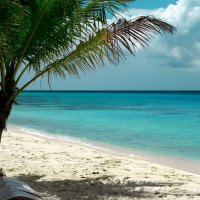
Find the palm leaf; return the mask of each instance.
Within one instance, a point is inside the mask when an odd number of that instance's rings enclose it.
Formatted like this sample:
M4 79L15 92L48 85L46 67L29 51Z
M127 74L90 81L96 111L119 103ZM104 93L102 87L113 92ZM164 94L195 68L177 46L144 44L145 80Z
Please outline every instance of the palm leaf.
M107 18L106 13L110 12L113 15L123 9L119 8L125 5L123 1L109 0L111 1L103 0L94 0L90 1L82 0L83 1L78 0L74 1L68 0L56 0L58 1L50 0L43 0L41 4L35 5L35 9L31 12L34 12L32 26L31 24L30 33L27 37L24 44L19 57L16 59L18 60L14 75L16 74L21 64L22 60L25 60L32 63L36 71L40 69L41 60L44 62L41 64L47 64L51 60L55 59L64 53L71 50L72 46L76 40L80 40L81 38L86 36L91 29L97 29L101 27L108 22L106 20Z
M175 27L159 19L157 19L151 16L143 16L137 18L133 20L128 21L125 19L121 19L116 23L111 24L108 28L107 41L115 51L121 51L121 46L123 46L127 49L132 53L134 54L139 45L143 46L148 45L149 41L149 40L153 35L158 34L167 33L171 33L171 34L175 31Z
M169 33L173 33L175 29L172 25L170 25L163 21L150 16L144 16L128 21L125 19L120 19L117 23L113 23L106 28L103 28L94 34L93 32L85 42L81 41L72 52L65 56L49 64L38 72L31 80L20 89L17 95L22 91L30 84L41 76L46 75L50 78L53 76L60 76L64 78L67 74L71 76L78 76L80 71L85 72L83 71L93 70L103 65L105 61L105 57L110 62L114 64L118 64L121 59L125 58L124 51L122 48L124 48L134 54L139 45L143 46L148 45L149 39L156 34Z

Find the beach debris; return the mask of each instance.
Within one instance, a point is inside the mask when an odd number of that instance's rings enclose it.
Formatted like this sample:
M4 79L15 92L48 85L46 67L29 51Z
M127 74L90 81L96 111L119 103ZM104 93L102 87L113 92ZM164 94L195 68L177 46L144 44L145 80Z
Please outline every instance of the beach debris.
M99 174L99 172L94 172L91 174Z

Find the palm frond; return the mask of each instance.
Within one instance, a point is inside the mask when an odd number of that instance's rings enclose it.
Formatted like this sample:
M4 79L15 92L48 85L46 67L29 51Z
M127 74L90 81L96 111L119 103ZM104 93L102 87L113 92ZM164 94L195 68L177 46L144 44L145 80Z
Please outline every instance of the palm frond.
M28 31L30 23L29 22L29 17L27 13L26 14L25 9L15 2L10 1L6 0L1 0L0 9L0 42L5 58L5 62L10 62L8 61L13 60L16 58L16 54L18 54L20 48Z
M76 42L81 40L85 41L85 37L90 34L91 30L95 31L107 24L107 13L114 15L117 13L122 12L125 6L127 1L123 0L73 0L75 1L67 0L42 0L38 1L18 0L2 0L0 8L0 27L0 41L5 54L5 60L17 60L15 71L13 75L13 79L23 61L32 63L33 69L40 70L41 64L45 65L59 57L61 57L65 54L69 53L76 45Z
M144 47L149 44L149 40L152 36L156 34L171 33L171 34L175 31L175 27L159 19L155 18L152 16L142 16L132 20L120 19L119 19L117 23L113 23L108 27L107 42L111 44L112 48L113 48L117 51L121 51L121 47L123 46L133 54L135 54L137 48L139 44L143 47Z
M123 10L119 6L123 7L125 5L123 1L109 0L111 1L103 0L97 0L89 1L83 0L85 1L80 1L80 5L74 4L75 7L74 12L75 13L64 10L68 7L66 4L62 7L60 5L58 0L58 5L55 3L55 7L48 17L44 18L38 30L38 35L37 32L30 45L26 57L25 55L27 61L35 64L36 71L41 60L43 60L42 65L47 64L54 59L66 54L72 50L75 46L77 41L85 40L91 32L91 31L95 31L101 28L107 24L107 18L106 13L111 12L113 15L118 12ZM74 14L70 16L62 15L62 9L64 9L63 12L70 13ZM69 3L72 1L64 1ZM62 20L62 23L59 22ZM54 19L53 21L50 19Z
M150 38L154 36L155 34L170 33L172 34L175 30L173 26L161 20L155 18L151 16L146 17L142 16L133 20L128 21L125 19L120 19L117 23L113 23L106 28L99 30L96 34L92 34L86 42L82 42L76 46L75 50L61 59L51 64L50 64L52 72L55 74L57 69L59 68L59 73L62 68L64 75L64 70L70 75L78 75L78 71L93 70L99 66L103 66L105 59L106 59L113 64L118 64L121 59L125 59L124 48L133 54L135 54L137 48L140 44L143 47L149 43Z
M65 56L48 65L42 69L38 71L34 77L26 84L19 91L19 93L23 90L30 84L37 79L42 76L47 75L49 80L53 76L60 76L64 78L67 75L74 76L78 76L80 71L84 72L85 71L95 70L96 68L104 65L105 59L114 64L118 64L121 59L125 59L124 48L133 53L134 55L138 45L145 47L145 45L148 45L149 39L155 35L155 34L170 33L172 34L175 30L173 26L161 20L155 18L151 16L144 16L128 21L125 19L120 19L117 23L113 23L106 28L101 29L95 33L91 33L89 37L85 42L81 41L72 52Z

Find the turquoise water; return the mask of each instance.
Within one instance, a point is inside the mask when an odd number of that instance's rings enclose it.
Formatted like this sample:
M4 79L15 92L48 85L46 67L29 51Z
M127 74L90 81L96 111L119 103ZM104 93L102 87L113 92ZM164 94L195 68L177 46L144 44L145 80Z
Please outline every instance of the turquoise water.
M9 120L9 124L26 128L30 130L38 130L58 135L71 137L85 140L94 141L131 148L144 151L167 155L175 157L195 159L200 161L200 93L170 93L158 92L151 93L140 92L138 93L124 92L36 92L25 92L17 99L18 105L15 105L12 112Z

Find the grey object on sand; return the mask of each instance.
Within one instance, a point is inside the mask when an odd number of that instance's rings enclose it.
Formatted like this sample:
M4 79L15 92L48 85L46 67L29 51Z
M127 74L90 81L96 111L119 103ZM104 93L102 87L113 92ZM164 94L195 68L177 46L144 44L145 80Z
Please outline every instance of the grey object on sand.
M17 179L3 177L1 178L0 179L0 200L41 200L41 197L32 189L25 183L21 181L15 180Z

